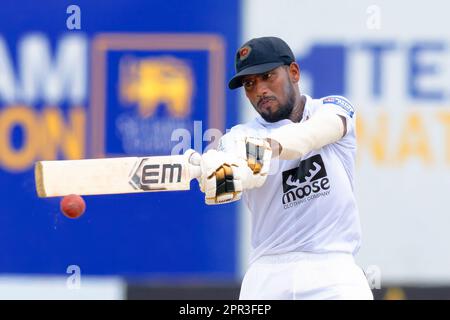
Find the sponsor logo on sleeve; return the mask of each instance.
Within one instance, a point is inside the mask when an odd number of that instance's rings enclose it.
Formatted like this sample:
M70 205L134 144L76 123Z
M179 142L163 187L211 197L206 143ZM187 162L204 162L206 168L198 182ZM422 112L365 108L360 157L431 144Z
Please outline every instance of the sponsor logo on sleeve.
M341 97L338 97L335 96L331 97L327 97L323 99L323 104L334 104L339 106L346 111L349 116L352 117L353 117L354 113L354 109L350 102L347 100Z

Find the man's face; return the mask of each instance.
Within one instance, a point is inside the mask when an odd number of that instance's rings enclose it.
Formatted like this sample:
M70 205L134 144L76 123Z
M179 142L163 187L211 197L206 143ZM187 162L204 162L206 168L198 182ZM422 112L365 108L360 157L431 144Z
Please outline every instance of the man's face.
M290 67L286 66L281 66L262 74L243 76L242 82L246 95L256 110L267 122L274 122L288 118L292 111L296 100L294 85L297 81L290 74Z

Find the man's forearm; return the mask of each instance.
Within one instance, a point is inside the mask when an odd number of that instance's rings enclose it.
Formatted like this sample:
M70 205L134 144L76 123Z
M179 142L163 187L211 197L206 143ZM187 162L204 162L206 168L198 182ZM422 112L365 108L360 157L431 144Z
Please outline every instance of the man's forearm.
M309 119L301 123L293 123L282 127L275 130L268 136L268 140L275 149L279 148L279 158L285 160L292 160L302 157L310 151L319 149L328 144L334 143L344 136L346 129L344 125L345 118L331 112L318 112Z

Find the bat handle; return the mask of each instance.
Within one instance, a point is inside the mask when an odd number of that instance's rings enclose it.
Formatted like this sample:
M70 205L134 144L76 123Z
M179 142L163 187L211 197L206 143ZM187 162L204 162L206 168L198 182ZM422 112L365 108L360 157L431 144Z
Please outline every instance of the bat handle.
M197 165L189 165L189 172L190 178L191 180L195 178L196 179L200 178L202 173L201 170L201 166Z
M197 152L191 149L187 150L184 155L187 157L189 165L189 175L191 180L195 178L197 179L201 177L202 172L201 171L201 155Z

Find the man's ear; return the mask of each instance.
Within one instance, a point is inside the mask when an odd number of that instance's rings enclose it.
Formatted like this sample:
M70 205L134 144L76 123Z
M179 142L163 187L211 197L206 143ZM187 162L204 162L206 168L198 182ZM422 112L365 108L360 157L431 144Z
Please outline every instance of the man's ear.
M292 62L289 66L289 73L292 80L296 83L298 83L300 79L300 70L299 66L296 62Z

